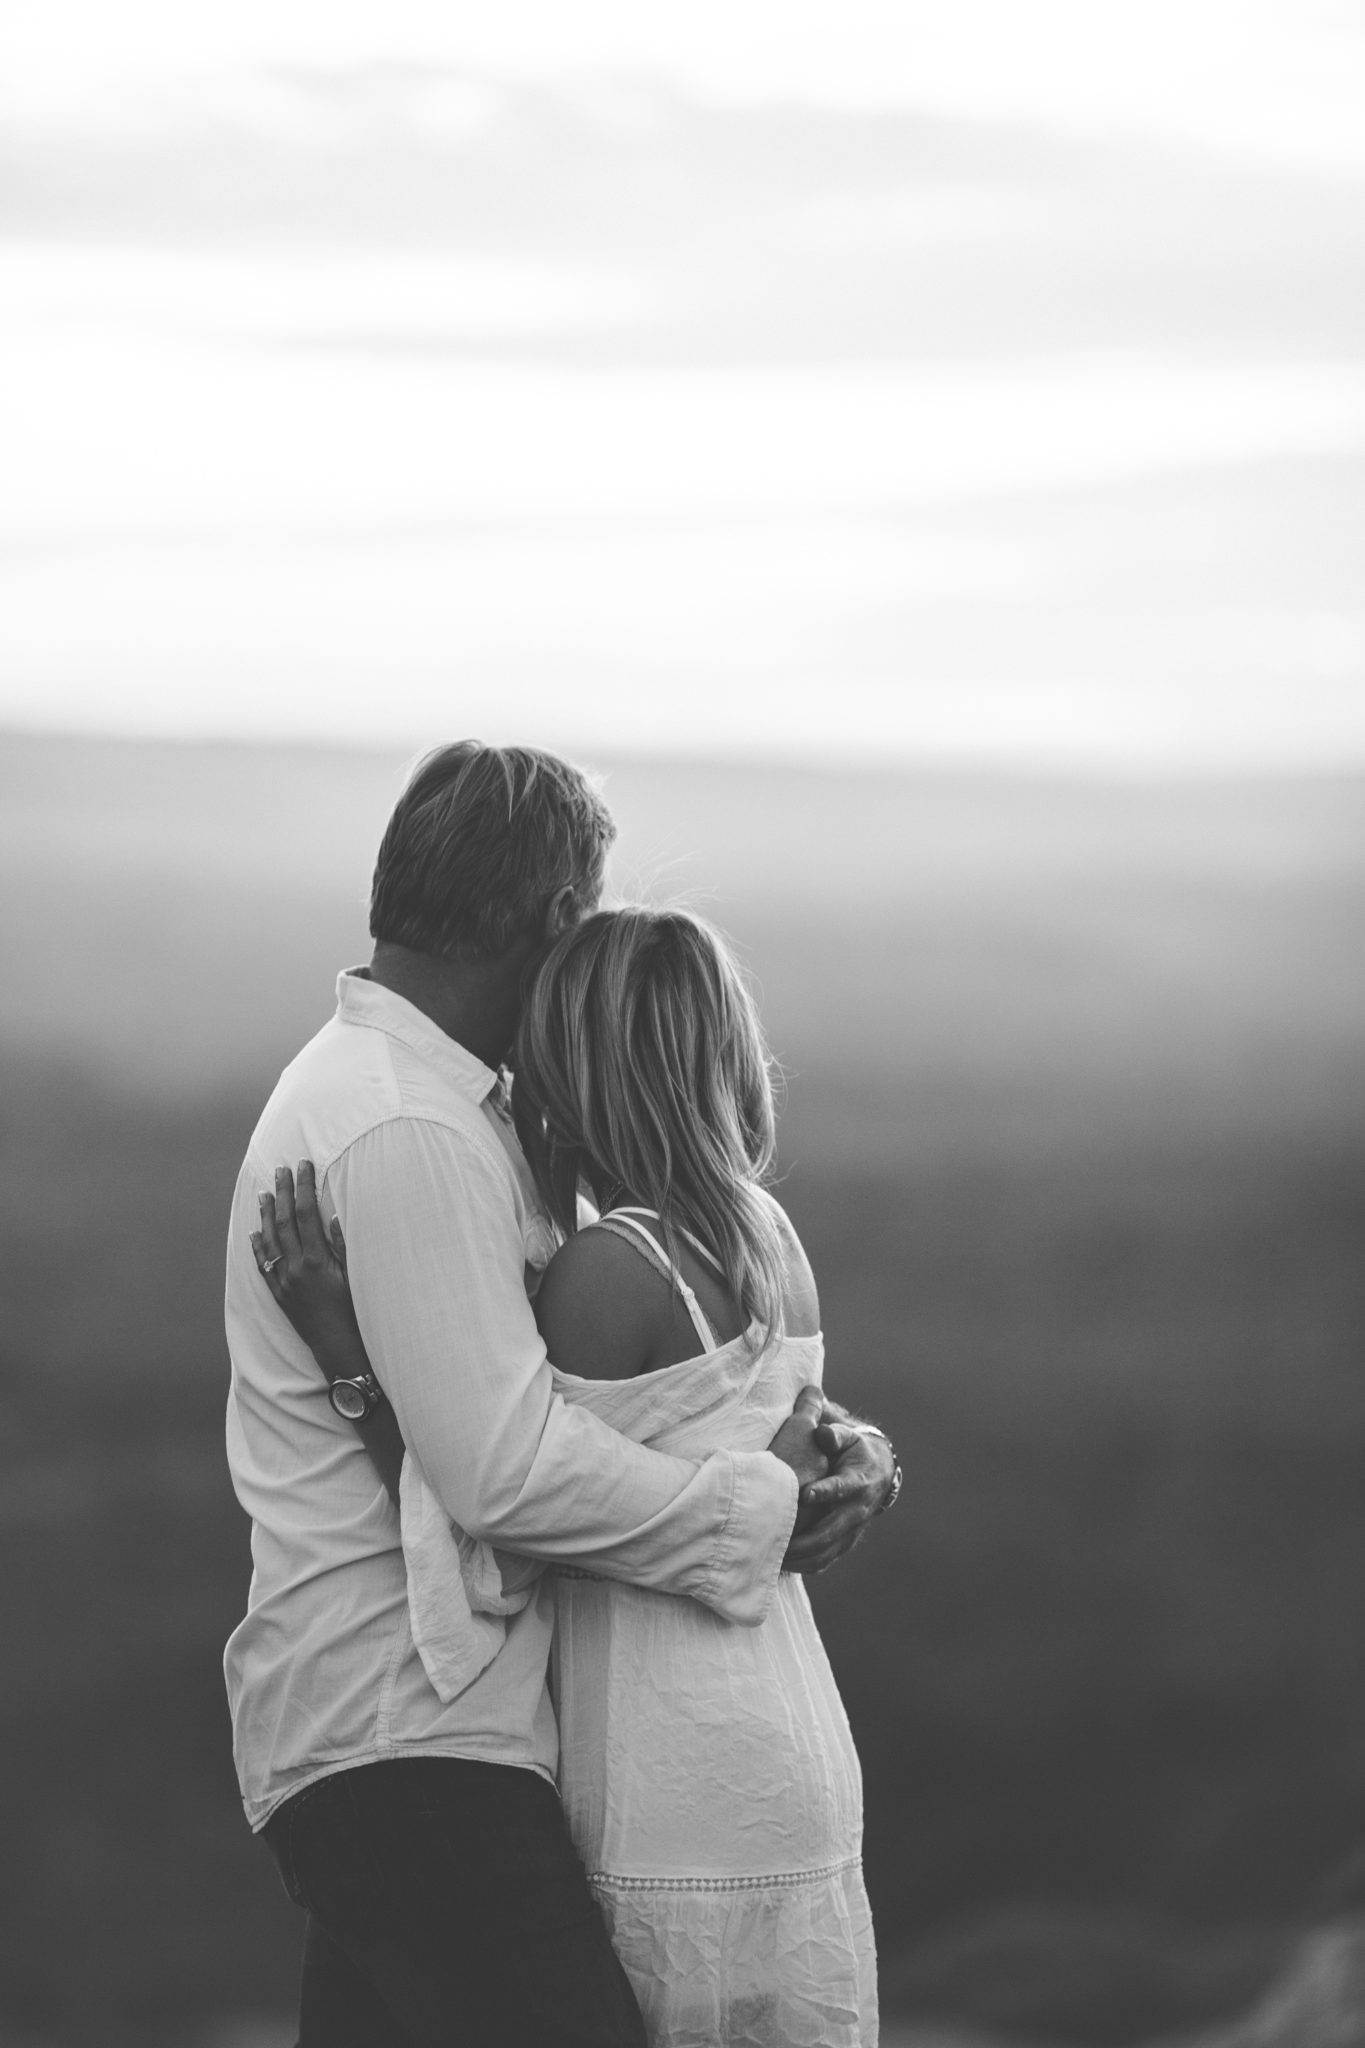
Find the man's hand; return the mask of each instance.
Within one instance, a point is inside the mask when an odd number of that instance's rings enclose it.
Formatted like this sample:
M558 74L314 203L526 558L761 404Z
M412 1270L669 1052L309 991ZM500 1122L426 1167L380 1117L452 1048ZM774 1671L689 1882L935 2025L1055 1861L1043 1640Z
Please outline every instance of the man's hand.
M821 1419L825 1411L824 1397L818 1385L807 1385L799 1394L792 1413L769 1445L769 1450L796 1473L799 1489L797 1515L782 1566L783 1570L803 1569L792 1561L799 1545L819 1515L819 1508L810 1504L810 1494L815 1483L825 1481L830 1471L830 1460L820 1441Z
M827 1452L817 1438L825 1408L824 1398L820 1386L808 1385L799 1393L792 1413L782 1425L768 1447L772 1454L792 1469L803 1492L813 1482L824 1479L830 1471L830 1462Z
M829 1419L818 1422L813 1439L829 1460L829 1475L803 1486L796 1530L784 1559L784 1569L805 1574L820 1573L850 1551L864 1536L871 1521L888 1501L895 1472L894 1450L884 1436L864 1434L837 1420ZM822 1402L822 1413L832 1413Z

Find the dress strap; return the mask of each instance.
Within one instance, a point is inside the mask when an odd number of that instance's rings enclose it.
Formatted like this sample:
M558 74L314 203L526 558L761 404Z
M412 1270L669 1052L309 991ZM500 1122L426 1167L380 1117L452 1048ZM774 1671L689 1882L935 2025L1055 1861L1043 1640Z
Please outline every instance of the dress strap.
M637 1215L654 1213L647 1211L629 1211L618 1209L601 1216L596 1227L607 1229L633 1246L678 1289L688 1310L695 1331L707 1353L722 1348L693 1290L680 1272L671 1262L651 1232L635 1219Z
M724 1282L727 1278L724 1267L714 1254L702 1242L683 1226L675 1224L676 1231L717 1275ZM656 1221L662 1221L658 1211L643 1207L621 1206L604 1213L608 1216L619 1216L623 1217L640 1216L651 1218Z

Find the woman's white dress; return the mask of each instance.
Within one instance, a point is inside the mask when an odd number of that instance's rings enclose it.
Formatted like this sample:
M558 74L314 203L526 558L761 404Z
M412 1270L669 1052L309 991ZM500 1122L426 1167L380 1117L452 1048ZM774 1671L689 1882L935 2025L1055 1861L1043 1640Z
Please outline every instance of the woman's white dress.
M767 1620L757 1629L728 1624L700 1604L580 1574L557 1573L556 1688L561 1737L561 1788L571 1831L644 2014L652 2048L871 2048L877 2041L876 1971L871 1915L861 1872L861 1775L849 1727L801 1578L784 1573ZM782 1338L756 1357L742 1338L678 1364L625 1381L591 1381L556 1373L564 1400L588 1406L621 1433L666 1452L699 1460L716 1448L761 1449L770 1442L803 1386L821 1380L824 1347L819 1336Z

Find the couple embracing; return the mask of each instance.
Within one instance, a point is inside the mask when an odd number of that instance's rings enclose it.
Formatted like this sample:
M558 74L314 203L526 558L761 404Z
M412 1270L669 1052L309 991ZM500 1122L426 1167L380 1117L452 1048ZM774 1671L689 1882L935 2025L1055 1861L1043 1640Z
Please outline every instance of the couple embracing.
M824 1399L818 1297L801 1245L763 1181L774 1155L769 1066L752 1001L720 938L686 912L597 908L613 822L585 778L550 754L457 743L426 759L399 800L378 854L371 904L372 964L339 977L337 1015L286 1069L257 1126L237 1185L228 1251L229 1455L235 1488L253 1523L251 1599L225 1657L244 1806L305 1918L300 2048L868 2048L878 2035L872 1924L861 1875L859 1763L801 1579L847 1552L900 1488L890 1443Z

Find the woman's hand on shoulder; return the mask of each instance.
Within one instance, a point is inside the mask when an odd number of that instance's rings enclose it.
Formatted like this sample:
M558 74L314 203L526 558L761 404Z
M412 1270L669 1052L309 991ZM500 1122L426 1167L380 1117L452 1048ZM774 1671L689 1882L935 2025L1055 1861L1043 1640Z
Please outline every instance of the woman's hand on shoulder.
M619 1379L631 1377L646 1369L668 1315L669 1296L645 1260L611 1230L588 1227L567 1238L544 1271L532 1306L553 1367L585 1379Z

